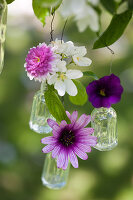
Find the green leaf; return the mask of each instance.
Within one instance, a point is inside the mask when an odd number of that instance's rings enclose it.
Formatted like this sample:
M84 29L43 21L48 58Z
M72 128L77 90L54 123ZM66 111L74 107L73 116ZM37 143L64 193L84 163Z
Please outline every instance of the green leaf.
M110 24L106 30L101 36L94 44L93 49L95 49L105 47L110 45L117 41L121 36L123 33L130 20L132 16L132 11L128 10L121 14L116 14L112 19Z
M7 4L9 4L13 2L14 1L16 0L6 0Z
M128 0L128 6L130 10L133 10L133 0Z
M40 3L42 7L46 7L49 8L54 7L58 7L62 2L62 0L39 0L39 5Z
M73 104L82 106L83 105L87 102L88 97L86 92L86 88L84 86L80 81L74 80L73 81L77 88L78 92L79 93L75 96L69 96L69 99Z
M63 105L55 91L49 87L47 91L45 91L44 95L46 103L46 105L47 105L50 112L57 121L62 122L60 121L65 120L67 123L71 123L68 117L67 116Z
M88 77L92 77L93 79L98 80L99 78L95 75L97 74L92 73L94 72L88 71L87 72L83 72L83 75Z
M112 14L116 13L117 7L117 3L113 0L100 0L102 5L104 6L104 8Z
M38 19L42 22L43 26L45 25L45 21L46 17L50 15L50 13L53 13L53 9L55 11L60 5L62 2L62 0L33 0L32 2L32 6L35 14ZM51 9L52 7L52 11Z
M34 12L37 18L42 22L43 26L45 25L45 21L46 17L50 14L50 10L51 9L42 7L40 3L39 4L40 0L33 0L32 4Z

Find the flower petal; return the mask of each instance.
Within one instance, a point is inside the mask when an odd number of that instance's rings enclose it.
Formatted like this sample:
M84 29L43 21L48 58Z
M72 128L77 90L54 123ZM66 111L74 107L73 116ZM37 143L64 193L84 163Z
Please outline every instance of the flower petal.
M77 156L84 160L87 160L88 159L88 155L84 152L79 149L79 148L75 146L74 148L74 152L78 155Z
M69 119L70 119L71 115L67 110L66 113Z
M86 135L84 136L88 135L92 135L90 134L94 133L94 128L84 128L80 129L77 133L79 135Z
M66 75L69 79L77 79L82 77L83 75L83 73L79 70L67 70Z
M91 152L91 147L87 145L80 143L78 143L77 146L81 151L86 152Z
M72 165L74 168L78 168L78 161L77 157L73 151L70 151L69 154L70 161Z
M52 151L54 149L55 145L55 144L50 145L52 144L45 146L42 150L43 153L48 153Z
M53 131L52 132L54 137L57 138L60 136L60 132L61 130L59 126L58 125L54 125L56 126L53 126Z
M60 127L62 128L66 126L67 124L67 123L64 119L62 122L61 120Z
M57 93L61 96L64 96L65 94L65 88L66 90L64 82L60 80L57 80L54 86L54 88L59 92Z
M60 145L56 145L52 152L52 158L56 158L58 155L60 151L61 147Z
M78 112L76 111L74 111L70 117L70 118L72 125L77 121L78 116Z
M52 119L48 119L47 122L50 127L53 128L54 125L57 125L58 126L57 122Z
M81 115L77 122L76 121L75 128L79 129L77 128L81 128L86 127L91 120L91 116L89 115L84 114L82 115Z
M44 144L53 144L57 142L56 138L52 136L48 136L50 137L46 137L42 139L41 138L41 143Z
M66 89L66 92L71 96L76 96L78 92L77 89L77 88L73 82L72 80L68 79L64 80L64 81Z
M60 60L57 64L58 71L61 72L66 72L67 68L66 67L66 63L67 62L63 61Z
M58 75L56 74L52 75L50 75L47 77L47 81L49 85L51 85L55 83L57 79Z
M73 60L75 63L76 64L79 66L90 66L92 62L91 59L90 59L86 57L80 57L76 55L74 55L73 58Z
M61 150L58 156L57 161L57 166L58 168L62 168L63 164L64 166L65 160L65 154L64 150Z
M63 170L66 170L68 166L68 154L66 152L65 157L65 161L63 166L62 167Z

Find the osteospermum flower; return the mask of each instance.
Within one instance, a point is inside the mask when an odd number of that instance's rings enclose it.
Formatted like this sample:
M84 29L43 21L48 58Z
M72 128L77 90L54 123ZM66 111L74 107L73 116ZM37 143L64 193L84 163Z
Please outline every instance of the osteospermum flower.
M88 159L88 154L87 156L86 152L91 152L91 146L95 146L97 142L96 143L97 139L95 136L91 136L91 135L94 131L94 129L92 128L85 128L91 120L91 116L85 114L81 115L79 119L77 120L78 116L78 112L74 111L71 116L69 112L66 112L71 122L71 124L67 124L66 121L63 120L60 125L56 124L58 123L51 119L48 119L48 123L51 128L53 129L52 134L53 132L53 136L46 137L41 140L41 143L45 144L49 144L43 148L41 152L46 153L52 152L52 158L57 158L57 167L65 170L67 168L69 160L74 168L78 168L78 161L77 156L84 160Z
M108 108L111 107L111 104L115 104L119 102L121 100L121 96L123 92L123 87L121 86L119 77L118 77L113 74L109 75L111 76L105 76L102 78L98 80L92 82L88 85L86 89L89 99L93 106L97 108L104 107Z
M36 47L31 48L27 55L26 60L25 66L27 73L28 77L32 80L33 78L41 82L41 81L45 81L48 74L54 71L54 69L58 60L58 55L57 55L53 52L52 47L47 46L45 43L41 43L43 44L40 44Z

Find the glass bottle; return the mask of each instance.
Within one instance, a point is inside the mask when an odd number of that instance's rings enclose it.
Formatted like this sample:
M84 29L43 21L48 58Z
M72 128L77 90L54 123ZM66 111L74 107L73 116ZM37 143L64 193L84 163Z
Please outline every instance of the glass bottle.
M108 108L104 108L103 107L99 108L96 108L92 111L91 116L92 120L91 121L91 125L93 129L94 127L94 134L92 134L98 138L98 141L95 147L97 149L101 151L107 151L111 150L115 147L116 147L118 143L117 128L117 115L115 111L112 107Z
M70 162L68 165L67 169L65 170L58 168L57 169L57 164L56 159L53 159L51 155L51 153L50 153L48 154L47 154L45 159L44 166L43 170L42 177L41 177L43 185L51 189L60 189L62 188L66 185L68 177L70 166Z
M32 130L36 132L41 134L42 133L47 133L47 134L51 132L52 130L52 129L47 123L47 119L50 118L55 120L52 115L51 115L47 106L45 102L44 93L44 92L46 89L47 88L46 83L42 83L41 85L41 89L35 94L33 101L31 114L30 119L29 125Z
M4 60L4 47L5 37L6 31L7 15L7 5L6 0L0 0L0 75L1 73L3 68Z

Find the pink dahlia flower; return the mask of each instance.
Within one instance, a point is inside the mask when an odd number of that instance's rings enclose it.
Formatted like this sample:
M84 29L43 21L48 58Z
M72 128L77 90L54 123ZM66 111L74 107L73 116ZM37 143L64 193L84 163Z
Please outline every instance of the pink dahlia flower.
M66 121L63 120L59 126L58 123L51 119L48 119L48 123L51 128L53 129L52 134L53 132L53 136L46 137L41 140L41 143L45 144L49 144L43 148L41 152L46 153L52 152L52 158L57 158L57 167L65 170L67 168L69 160L74 168L78 168L78 161L77 156L84 160L88 159L88 154L87 156L86 152L91 152L91 147L95 146L97 142L97 138L96 137L91 135L94 131L94 129L92 128L85 128L91 120L91 116L85 114L81 115L79 119L77 120L78 116L78 112L74 111L71 116L69 112L66 112L68 117L71 121L71 124L67 124Z
M57 55L53 52L51 47L47 46L45 43L41 43L43 44L40 44L36 47L31 48L26 58L25 69L26 67L27 74L32 81L33 77L36 81L37 80L41 82L41 81L45 81L49 73L53 72L54 69L56 65L58 58L57 60Z

